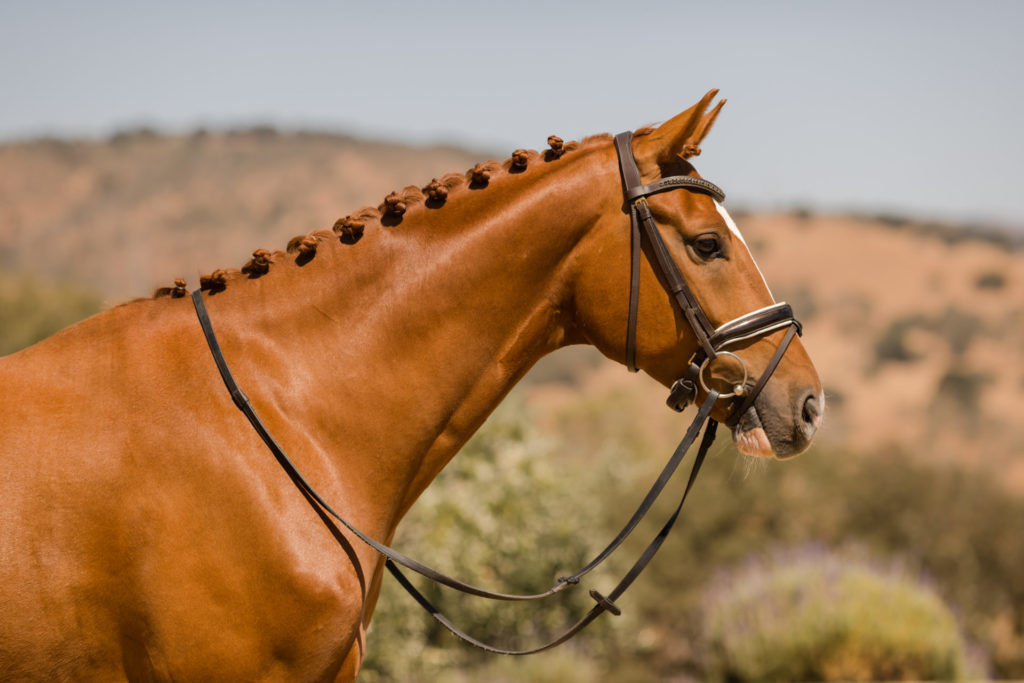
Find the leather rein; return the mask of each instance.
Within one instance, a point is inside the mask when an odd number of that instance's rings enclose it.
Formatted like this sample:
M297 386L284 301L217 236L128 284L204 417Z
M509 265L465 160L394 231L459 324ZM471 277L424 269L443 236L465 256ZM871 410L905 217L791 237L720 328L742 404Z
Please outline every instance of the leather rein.
M615 137L626 201L631 215L631 278L625 364L635 373L636 327L640 261L643 239L649 248L648 259L693 330L699 345L682 377L673 384L667 403L678 412L697 399L699 385L707 393L686 433L630 519L612 541L588 563L572 575L559 577L553 586L536 594L514 594L491 591L460 581L426 565L370 537L341 516L304 477L257 415L250 401L234 379L219 345L200 288L192 292L192 299L201 327L219 372L232 399L299 490L329 525L332 517L363 542L385 557L385 566L409 594L446 629L472 645L496 654L523 655L541 652L565 642L606 611L616 615L621 613L615 602L637 578L657 552L673 527L715 437L718 423L710 415L718 399L743 396L738 408L732 412L726 424L735 424L749 407L774 371L792 339L801 329L787 303L774 304L713 328L662 239L646 200L651 194L682 188L708 193L721 202L725 194L710 181L687 176L671 176L643 186L631 147L632 132L623 133ZM596 604L565 632L541 646L519 650L503 649L477 640L454 625L406 578L399 565L444 586L482 598L505 601L532 601L549 597L579 583L583 577L597 567L624 542L648 512L699 435L703 423L707 423L685 487L676 508L648 546L607 596L593 589L588 592ZM739 356L721 349L728 345L766 335L785 327L789 329L760 378L748 389L746 379L729 394L721 394L703 381L706 368L719 354L733 355L746 368Z

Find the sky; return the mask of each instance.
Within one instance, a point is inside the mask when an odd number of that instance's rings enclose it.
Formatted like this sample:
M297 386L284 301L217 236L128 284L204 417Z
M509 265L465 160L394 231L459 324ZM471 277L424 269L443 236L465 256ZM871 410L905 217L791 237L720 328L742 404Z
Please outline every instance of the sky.
M420 144L455 143L503 157L518 147L543 148L550 133L570 139L601 132L613 133L670 118L714 87L729 101L695 164L701 174L725 188L731 204L748 208L787 208L892 213L930 220L980 222L1024 231L1024 39L1024 2L990 0L960 1L639 2L469 1L371 2L204 2L0 0L0 142L44 136L102 136L141 125L169 131L269 124L288 129L310 128Z

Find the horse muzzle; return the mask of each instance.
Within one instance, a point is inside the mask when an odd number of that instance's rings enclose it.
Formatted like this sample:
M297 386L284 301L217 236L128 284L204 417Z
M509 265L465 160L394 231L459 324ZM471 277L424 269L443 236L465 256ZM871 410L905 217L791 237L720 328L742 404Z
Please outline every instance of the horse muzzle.
M739 416L731 426L734 442L738 450L746 455L782 459L792 458L807 450L822 421L825 399L822 391L804 390L795 394L795 400L784 397L780 399L773 392L766 392Z

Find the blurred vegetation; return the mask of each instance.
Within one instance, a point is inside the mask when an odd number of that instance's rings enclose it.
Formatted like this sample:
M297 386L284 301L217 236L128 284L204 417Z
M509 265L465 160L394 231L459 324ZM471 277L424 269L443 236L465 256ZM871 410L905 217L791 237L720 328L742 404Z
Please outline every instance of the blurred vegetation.
M368 640L369 659L363 681L551 680L538 673L548 671L558 680L657 681L671 679L704 679L713 673L713 648L701 616L704 597L721 572L772 550L816 545L826 549L863 548L870 556L898 562L927 580L953 613L979 661L989 661L993 677L1024 678L1024 499L1009 494L989 475L951 465L929 465L898 451L858 454L818 449L789 463L753 461L737 455L725 435L716 444L674 534L647 571L619 601L622 617L604 616L580 637L556 651L529 658L501 658L476 651L443 632L387 577ZM672 445L641 427L640 409L627 393L611 391L571 401L555 415L538 415L521 401L507 401L432 486L399 528L397 547L495 589L532 590L548 586L555 576L574 568L610 538L643 494ZM526 646L567 625L588 608L587 587L608 591L614 580L607 574L588 579L567 602L521 607L459 599L427 588L428 595L457 624L467 624L472 635L504 645ZM666 518L672 491L610 564L609 572L620 573ZM890 619L886 612L867 609L864 615L889 642L877 624ZM871 587L882 601L892 586Z
M899 318L891 323L875 343L875 359L876 367L887 362L909 363L919 359L919 354L909 349L906 342L907 335L914 327L922 324L920 317L911 317Z
M1018 250L1024 247L1024 238L1019 234L997 225L979 223L963 224L915 220L906 216L887 213L878 213L871 215L858 215L862 219L892 229L898 229L921 235L936 237L950 244L972 241L983 241L1010 250Z
M600 551L607 540L603 528L591 517L598 481L614 478L615 465L611 458L604 458L593 468L570 473L560 468L555 448L562 445L519 418L524 408L514 400L505 404L483 432L476 434L444 472L442 484L429 487L415 506L415 512L402 525L394 545L439 569L480 586L511 593L536 593L553 586L559 576L574 573ZM384 591L370 627L370 648L360 681L428 681L461 680L455 672L488 664L494 658L464 645L415 605L391 577L386 577ZM594 604L584 590L570 590L542 602L514 603L468 598L425 581L417 581L424 595L469 634L500 647L523 649L539 645L564 631ZM595 672L584 664L600 653L600 637L589 645L586 658L570 647L532 673L530 680L591 681ZM609 625L597 622L590 629L602 635Z
M887 362L897 362L904 363L916 361L921 357L915 350L908 348L906 337L914 330L918 329L933 333L938 342L946 344L953 355L958 358L962 357L975 337L985 332L986 327L981 319L972 313L963 311L952 305L940 314L929 316L918 314L896 318L875 342L875 369Z
M1002 290L1006 285L1006 277L1002 272L988 271L977 276L975 284L978 289Z
M0 275L0 356L12 353L49 336L67 326L101 310L101 301L98 295L76 285L43 282L26 275Z
M718 681L827 681L958 680L981 677L985 671L971 670L966 645L953 614L931 588L898 567L884 567L847 554L808 551L800 553L778 553L767 559L755 561L716 580L706 596L703 627L708 646L707 679Z

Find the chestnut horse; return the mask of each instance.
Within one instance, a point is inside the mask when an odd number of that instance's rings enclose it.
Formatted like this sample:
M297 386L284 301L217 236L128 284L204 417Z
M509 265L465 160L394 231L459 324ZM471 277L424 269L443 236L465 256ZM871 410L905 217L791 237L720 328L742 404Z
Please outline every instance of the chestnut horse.
M0 680L354 680L364 656L364 634L379 591L383 558L349 533L333 532L283 472L226 392L182 282L153 298L114 307L0 361L0 452ZM612 359L624 359L630 273L630 225L612 139L599 136L564 145L555 137L546 153L518 150L512 158L390 195L379 209L364 209L325 230L292 241L287 251L257 253L242 271L219 271L202 280L208 310L231 369L270 431L334 508L365 533L387 543L412 503L536 360L559 347L587 342ZM770 293L729 215L706 193L682 190L649 197L661 234L711 322L716 325L772 303ZM741 452L784 457L805 450L817 426L823 398L815 369L797 338L733 436ZM681 375L698 342L646 262L642 264L635 364L666 387ZM645 183L671 173L697 176L685 158L694 155L722 105L708 109L714 90L696 105L657 128L638 131L631 145ZM734 346L755 375L768 365L783 332ZM721 400L712 415L723 420L731 405Z

